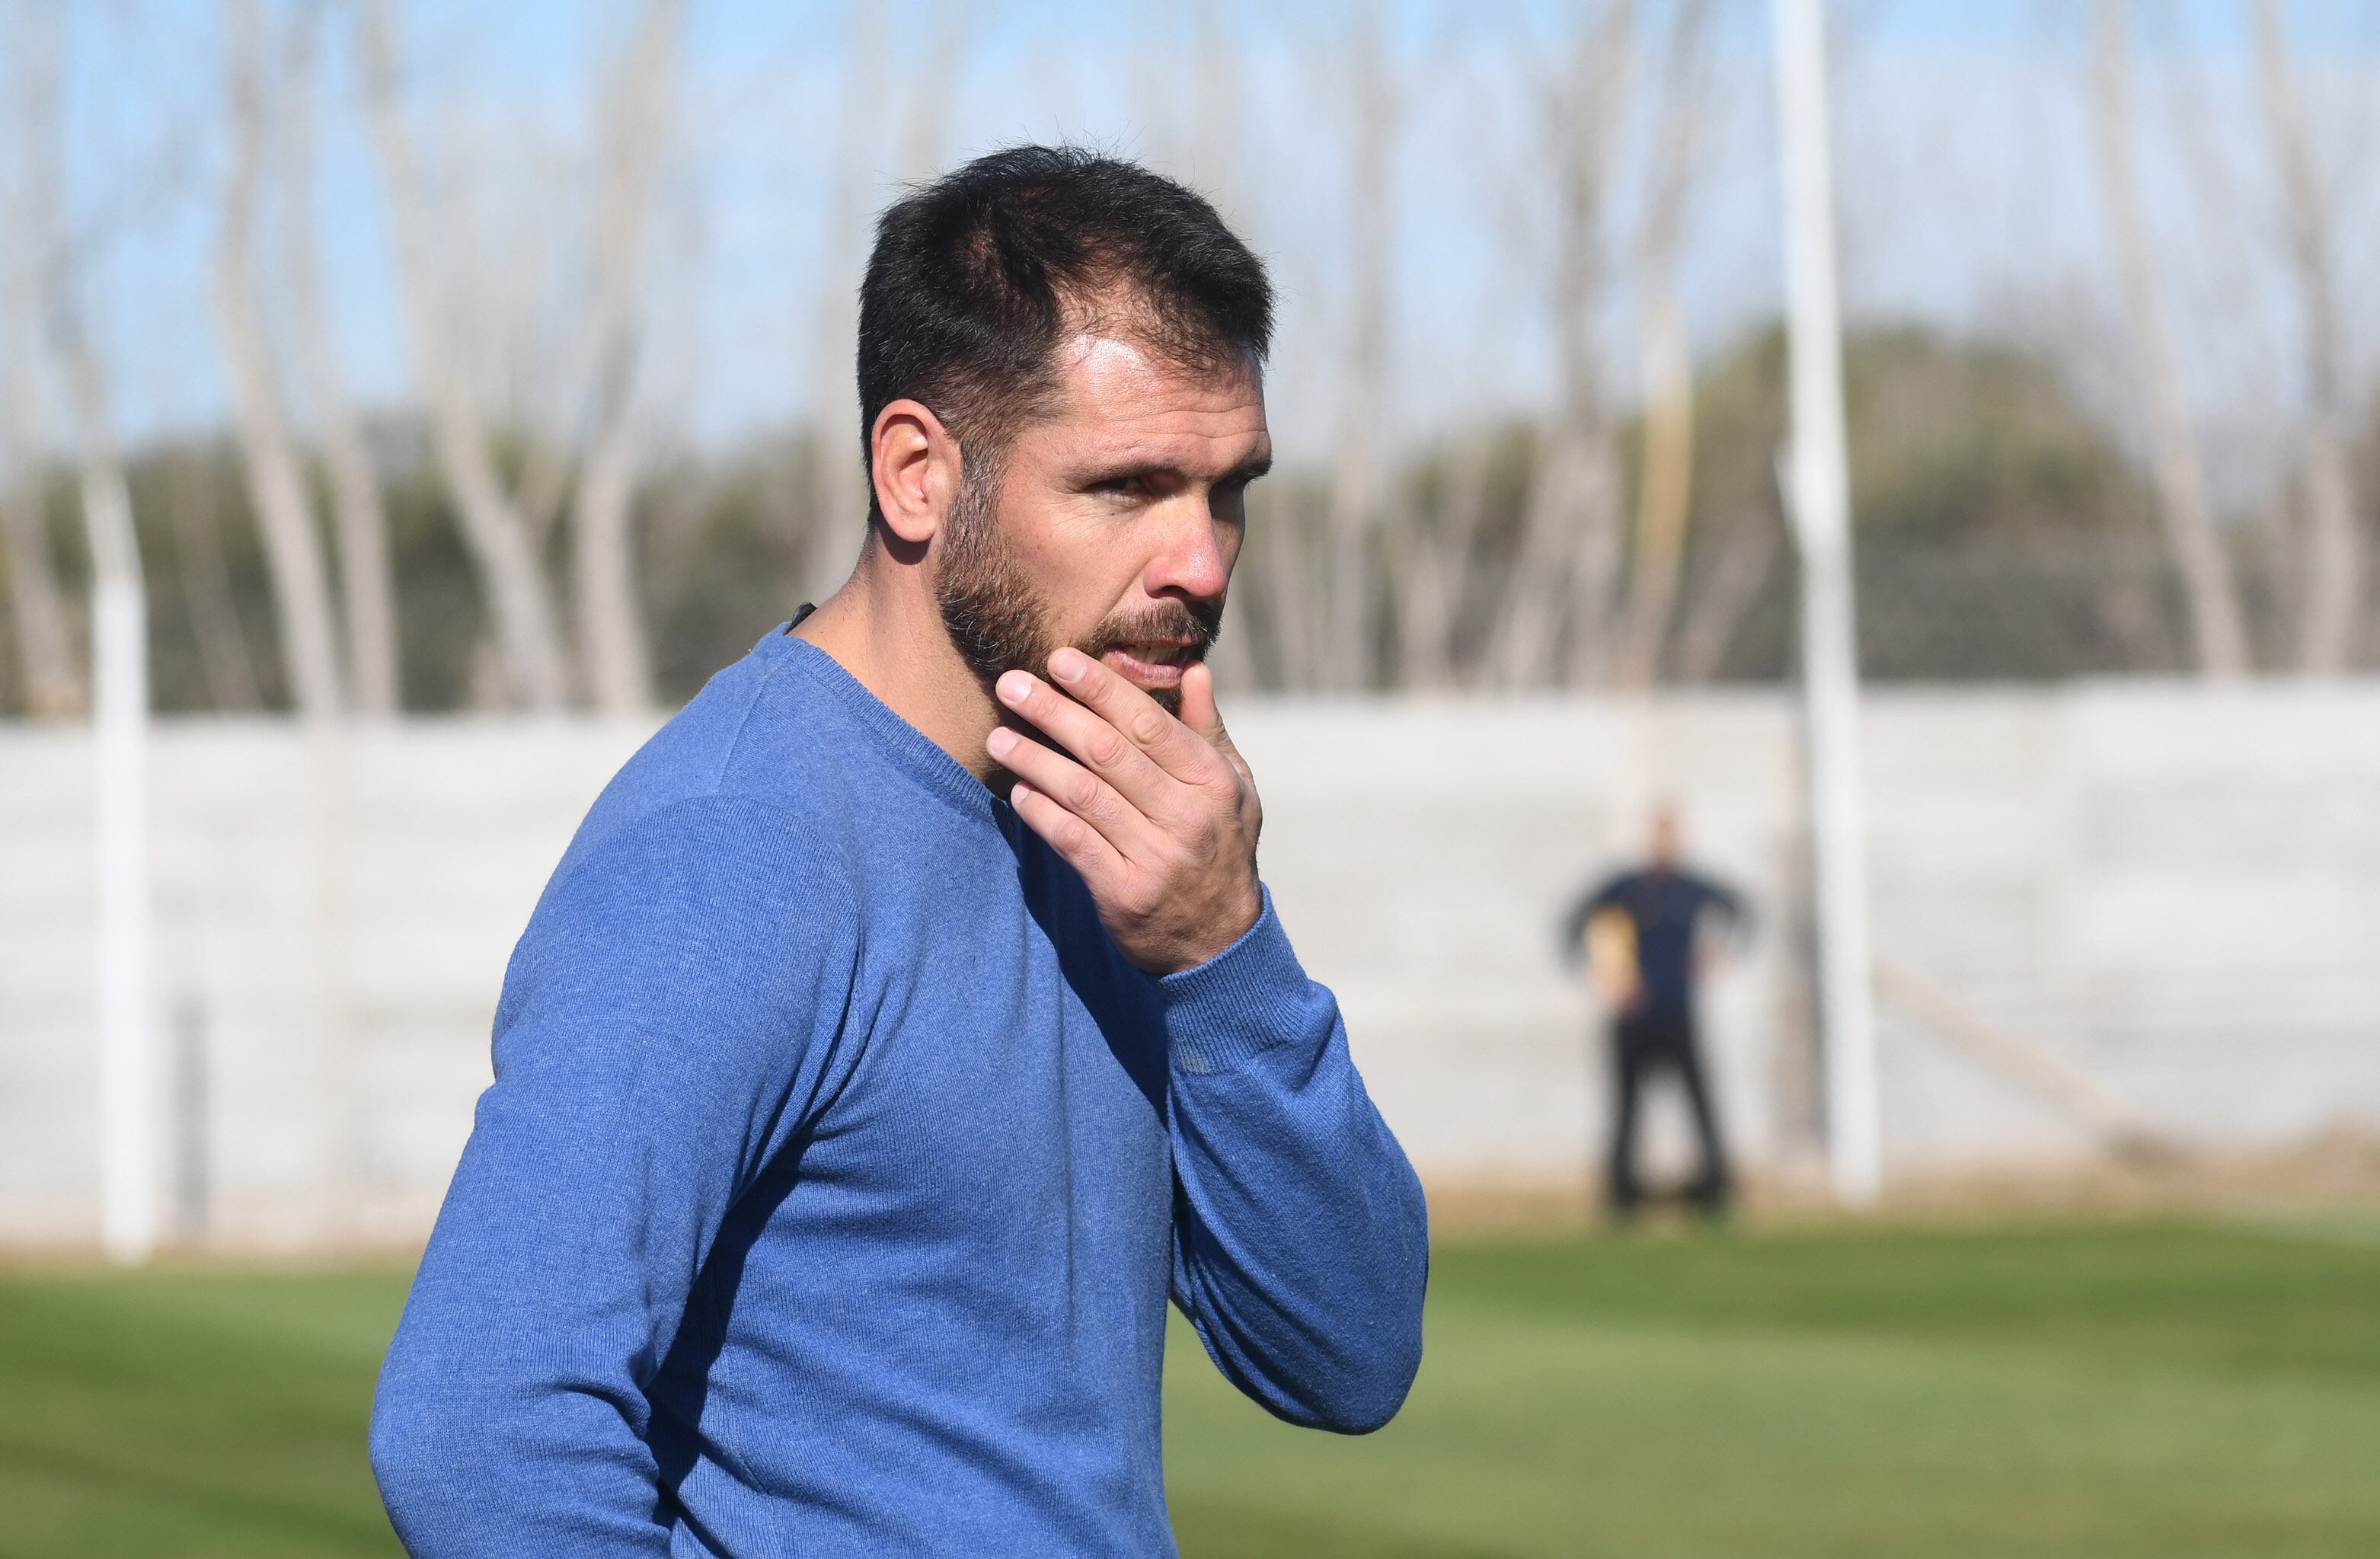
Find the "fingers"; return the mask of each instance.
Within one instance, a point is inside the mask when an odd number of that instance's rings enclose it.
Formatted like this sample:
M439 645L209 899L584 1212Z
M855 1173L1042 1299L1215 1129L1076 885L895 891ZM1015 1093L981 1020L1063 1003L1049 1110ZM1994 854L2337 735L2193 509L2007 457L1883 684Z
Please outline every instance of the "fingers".
M1181 722L1193 732L1210 743L1220 745L1222 736L1222 728L1214 695L1211 670L1202 661L1185 668L1181 691Z
M1209 784L1216 774L1211 748L1140 688L1080 651L1067 647L1053 653L1049 664L1052 677L1075 699L1101 716L1163 771L1185 784ZM1185 672L1185 692L1190 672L1199 669L1195 665Z
M1181 723L1220 752L1244 777L1252 780L1252 773L1224 729L1215 698L1211 670L1204 662L1194 664L1184 670L1181 700Z
M1105 781L1067 756L1002 726L990 733L986 746L992 758L1054 804L1090 825L1121 855L1129 858L1148 853L1151 822Z
M1012 788L1010 803L1016 815L1077 871L1097 899L1108 896L1130 875L1131 868L1123 855L1097 829L1021 778Z
M1174 795L1175 782L1139 746L1101 713L1055 689L1028 673L1011 670L1001 676L994 688L1001 701L1056 741L1092 773L1107 782L1142 811L1161 819L1170 818L1182 810Z

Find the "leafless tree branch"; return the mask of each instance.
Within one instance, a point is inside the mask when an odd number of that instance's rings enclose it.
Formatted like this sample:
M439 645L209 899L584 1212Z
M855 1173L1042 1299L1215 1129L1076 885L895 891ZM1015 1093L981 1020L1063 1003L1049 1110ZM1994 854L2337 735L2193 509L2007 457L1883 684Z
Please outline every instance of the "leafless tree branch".
M648 0L614 90L603 136L605 164L594 233L594 434L573 504L574 561L582 660L595 705L609 713L630 713L648 706L651 698L650 655L636 588L631 526L638 441L635 413L638 300L653 189L665 140L683 6L680 0Z
M1580 25L1571 72L1548 94L1547 117L1554 159L1555 248L1552 298L1559 359L1559 403L1537 451L1505 614L1489 656L1489 676L1510 687L1599 670L1619 560L1615 476L1597 328L1609 282L1605 233L1612 146L1633 87L1635 9L1633 0L1607 0L1598 18Z
M13 50L8 82L20 159L15 169L6 223L15 238L0 254L0 352L6 355L0 372L0 556L6 564L16 649L23 668L28 711L38 717L65 718L86 708L87 688L71 649L65 599L57 577L45 515L45 460L40 371L42 276L50 262L42 246L56 240L55 174L42 156L58 83L42 79L42 67L55 60L55 18L35 18L22 6L15 17L28 33Z
M178 582L212 707L220 712L251 712L262 706L252 656L237 610L222 545L222 521L213 473L194 457L175 461L166 494L167 518L172 526Z
M852 381L856 332L856 301L868 189L868 152L879 105L866 84L881 77L888 50L887 18L874 0L854 0L848 10L846 67L836 137L810 362L812 435L801 593L809 601L822 601L844 582L861 547L870 498L864 475L852 462L860 438Z
M1677 276L1703 108L1702 43L1707 9L1706 0L1684 0L1674 14L1646 224L1640 250L1637 274L1645 396L1642 470L1629 589L1613 665L1613 681L1623 688L1648 688L1655 679L1674 609L1691 501L1694 388L1689 338Z
M110 593L139 601L144 578L130 500L115 438L111 389L104 363L90 334L79 289L82 277L77 260L90 251L69 237L65 194L66 135L62 97L66 66L63 16L44 6L28 6L21 79L26 179L21 214L26 224L19 243L35 260L48 348L58 371L75 425L82 514L96 596Z
M313 195L318 124L314 104L324 0L304 0L293 14L283 62L278 133L283 255L298 371L322 444L337 536L340 582L353 704L358 712L370 716L392 716L402 707L398 621L393 586L386 514L379 476L339 364L334 331L322 275Z
M2309 402L2301 449L2306 530L2299 660L2301 671L2334 676L2349 669L2360 626L2363 548L2356 522L2356 498L2345 429L2348 398L2341 315L2337 286L2331 197L2317 171L2296 84L2291 79L2281 0L2256 0L2253 14L2260 94L2282 190L2287 252L2296 290Z
M2200 669L2210 676L2237 676L2250 669L2247 636L2232 571L2209 512L2192 418L2163 292L2157 277L2132 167L2127 0L2098 0L2095 30L2093 101L2095 136L2103 189L2135 369L2146 405L2154 456L2154 473L2168 545L2182 582Z
M224 191L212 295L217 333L231 386L235 427L250 494L265 546L284 663L295 705L308 720L335 719L346 707L330 595L316 518L289 435L256 291L250 238L265 143L262 21L257 0L225 0L233 149Z
M477 396L447 338L427 207L398 96L399 66L389 0L367 0L363 26L366 97L395 242L399 290L414 361L430 410L433 452L487 594L504 687L513 700L533 709L558 710L567 697L567 677L556 613L525 520L498 478Z
M1388 408L1390 168L1398 115L1398 87L1390 77L1379 7L1357 0L1350 22L1350 139L1352 278L1342 396L1328 523L1330 562L1321 607L1329 623L1323 685L1339 690L1362 688L1375 668L1371 542L1379 521L1380 483L1378 430Z

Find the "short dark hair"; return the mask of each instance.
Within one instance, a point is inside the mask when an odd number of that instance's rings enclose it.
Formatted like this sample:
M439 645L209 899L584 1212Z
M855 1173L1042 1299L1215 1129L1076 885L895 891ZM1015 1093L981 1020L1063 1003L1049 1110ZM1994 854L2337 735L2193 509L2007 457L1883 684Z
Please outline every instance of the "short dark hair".
M1118 327L1182 367L1207 372L1245 355L1260 365L1269 347L1274 297L1263 264L1199 194L1139 164L1081 148L1025 145L981 155L938 180L914 188L882 213L861 289L857 356L863 461L872 463L872 425L884 406L912 398L931 408L960 443L972 479L995 475L1013 434L1045 407L1057 381L1055 350L1070 329ZM870 520L880 521L870 483Z

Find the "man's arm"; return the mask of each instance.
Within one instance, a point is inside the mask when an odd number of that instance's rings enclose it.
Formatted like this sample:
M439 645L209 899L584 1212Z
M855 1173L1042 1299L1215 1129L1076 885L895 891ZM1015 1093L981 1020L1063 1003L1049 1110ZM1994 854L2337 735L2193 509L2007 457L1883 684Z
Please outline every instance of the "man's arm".
M557 874L516 952L496 1020L495 1069L380 1378L371 1427L371 1461L394 1525L412 1553L429 1556L664 1556L670 1541L646 1390L674 1341L690 1290L730 1208L811 1111L838 1050L836 1028L855 955L847 893L820 871L785 820L758 802L685 801L603 842Z
M1624 874L1610 878L1581 896L1564 918L1560 934L1560 950L1566 966L1575 968L1585 956L1585 936L1588 924L1599 911L1617 903L1617 895L1627 878Z
M1715 907L1725 922L1730 940L1739 948L1747 946L1752 939L1754 925L1753 912L1744 897L1730 885L1711 879L1700 879L1701 883L1708 903Z
M1381 1427L1397 1412L1419 1367L1427 1262L1427 1210L1417 1176L1368 1097L1351 1058L1336 999L1301 969L1267 895L1260 918L1242 940L1209 963L1161 979L1170 1048L1170 1116L1177 1189L1173 1295L1223 1374L1271 1412L1293 1423L1357 1434Z
M1070 697L1022 672L1005 673L996 688L1002 700L1065 749L1064 753L1006 731L992 734L990 754L1019 777L1011 798L1019 816L1080 872L1118 949L1157 980L1166 1011L1176 1186L1176 1296L1224 1373L1266 1407L1290 1421L1353 1432L1378 1428L1400 1406L1418 1366L1428 1258L1421 1187L1355 1074L1331 993L1305 977L1257 879L1254 856L1262 816L1250 771L1220 726L1206 666L1184 672L1180 719L1079 651L1058 651L1050 673Z

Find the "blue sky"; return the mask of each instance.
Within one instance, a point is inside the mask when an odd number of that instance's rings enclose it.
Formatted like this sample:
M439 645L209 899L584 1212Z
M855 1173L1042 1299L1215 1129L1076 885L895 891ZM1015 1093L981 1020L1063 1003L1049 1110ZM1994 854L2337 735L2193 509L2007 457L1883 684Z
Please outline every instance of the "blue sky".
M1069 138L1117 148L1216 186L1275 264L1285 299L1274 419L1293 454L1325 436L1336 391L1346 229L1344 4L1215 4L1232 111L1213 110L1186 8L1036 0L967 8L950 79L917 89L953 11L908 0L891 6L856 121L866 132L864 205L870 210L897 182L1006 140ZM2086 6L2075 0L1838 0L1835 99L1846 296L1855 314L2042 333L2091 364L2078 331L2106 325L2105 266L2082 89ZM864 236L831 212L851 67L866 52L841 1L692 0L679 129L653 260L654 341L647 381L664 435L717 439L803 416L835 377L820 297ZM1396 417L1410 431L1536 404L1548 387L1537 126L1525 107L1571 18L1564 6L1404 4L1384 13L1404 102L1395 181ZM105 236L87 280L133 436L219 420L224 396L202 300L221 161L221 61L215 6L207 0L106 0L73 13L74 201L81 224ZM593 87L631 19L627 0L506 4L425 0L407 12L412 105L429 153L469 148L442 189L442 214L465 285L519 271L520 316L568 309ZM2176 244L2176 295L2196 308L2277 311L2266 240L2251 216L2214 224L2173 148L2181 120L2198 125L2249 209L2266 193L2241 6L2223 0L2141 8L2143 162ZM1719 0L1710 119L1684 279L1698 348L1708 353L1776 310L1778 263L1765 5ZM374 166L359 130L345 30L334 26L317 201L337 301L342 358L368 401L399 402L408 390ZM2356 102L2380 98L2380 6L2301 0L2289 8L2292 47L2325 109L2325 141L2346 170L2367 164ZM2193 350L2193 368L2216 399L2253 372L2286 381L2272 341L2287 332L2278 317ZM1634 376L1624 286L1611 304L1610 373L1622 396ZM2372 201L2343 192L2344 243L2369 255ZM532 339L510 369L533 397L541 361ZM1626 208L1642 155L1622 153L1619 201Z

